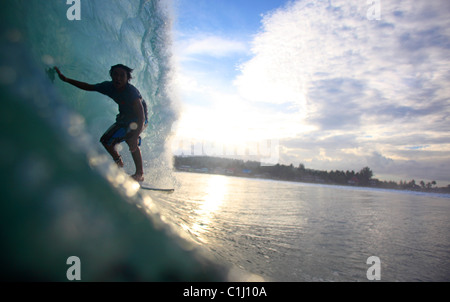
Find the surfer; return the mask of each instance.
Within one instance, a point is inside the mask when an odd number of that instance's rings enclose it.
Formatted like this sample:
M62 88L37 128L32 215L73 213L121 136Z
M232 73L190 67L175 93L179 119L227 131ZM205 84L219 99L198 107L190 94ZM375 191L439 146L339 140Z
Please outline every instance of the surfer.
M53 67L61 80L85 91L95 91L108 96L114 100L119 106L119 113L116 118L116 122L105 132L100 141L105 148L119 167L123 167L124 164L120 155L116 149L117 145L125 141L128 145L134 162L136 167L136 173L131 177L141 183L144 179L142 156L139 146L141 141L140 135L147 126L148 120L147 106L138 89L129 83L132 78L131 74L133 69L119 63L118 65L112 66L109 72L112 81L107 81L96 84L89 84L65 77L57 67Z

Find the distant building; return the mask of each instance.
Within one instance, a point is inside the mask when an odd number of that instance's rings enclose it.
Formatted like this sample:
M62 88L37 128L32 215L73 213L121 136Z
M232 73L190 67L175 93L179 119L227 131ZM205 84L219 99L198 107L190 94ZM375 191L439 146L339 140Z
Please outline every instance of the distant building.
M348 182L349 185L359 185L359 181L357 177L355 176L351 178Z

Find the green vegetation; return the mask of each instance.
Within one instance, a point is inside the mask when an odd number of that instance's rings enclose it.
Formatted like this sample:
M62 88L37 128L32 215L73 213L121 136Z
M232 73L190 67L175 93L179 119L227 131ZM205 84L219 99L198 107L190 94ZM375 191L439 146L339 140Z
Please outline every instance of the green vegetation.
M302 164L295 168L292 164L287 166L278 164L273 166L263 166L260 162L202 156L175 156L174 161L174 168L179 171L228 175L243 177L259 178L314 183L359 186L392 189L421 191L425 192L446 193L450 193L450 186L437 188L435 181L429 182L420 181L418 186L415 180L395 182L393 181L383 181L373 178L373 171L368 167L362 168L359 172L351 171L324 171L308 169Z

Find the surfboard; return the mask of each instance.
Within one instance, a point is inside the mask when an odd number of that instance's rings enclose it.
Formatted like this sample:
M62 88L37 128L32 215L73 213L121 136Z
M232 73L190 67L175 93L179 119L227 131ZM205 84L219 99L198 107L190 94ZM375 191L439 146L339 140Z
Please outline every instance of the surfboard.
M174 192L174 189L169 189L157 188L151 187L141 184L141 189L153 191L168 192Z

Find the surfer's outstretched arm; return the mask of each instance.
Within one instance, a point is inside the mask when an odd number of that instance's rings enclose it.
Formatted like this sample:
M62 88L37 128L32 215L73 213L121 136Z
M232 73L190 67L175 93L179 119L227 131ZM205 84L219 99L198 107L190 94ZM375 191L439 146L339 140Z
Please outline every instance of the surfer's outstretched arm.
M55 70L58 74L59 78L63 81L68 83L80 89L87 91L94 91L94 85L89 84L84 82L82 82L72 79L66 77L62 74L58 68L59 67L54 67Z

